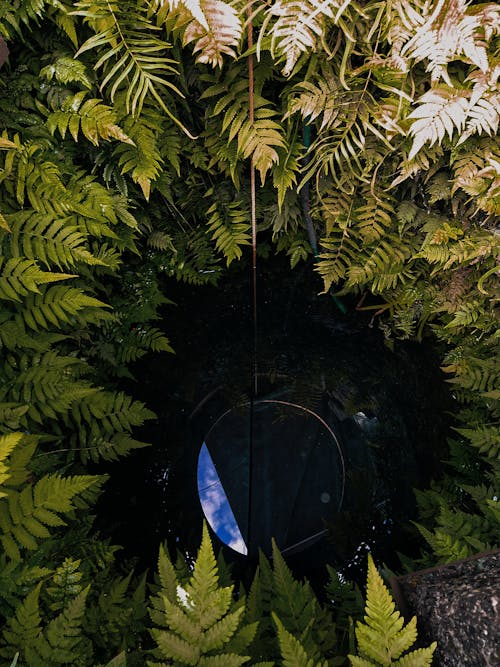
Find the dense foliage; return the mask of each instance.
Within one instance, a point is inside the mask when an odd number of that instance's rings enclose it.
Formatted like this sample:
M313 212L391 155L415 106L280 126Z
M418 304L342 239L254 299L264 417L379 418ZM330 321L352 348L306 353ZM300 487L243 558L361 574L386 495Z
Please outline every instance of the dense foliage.
M161 273L195 284L215 280L250 242L250 160L261 177L256 198L261 252L286 252L293 266L313 253L304 222L309 214L320 242L316 266L328 289L359 294L359 308L371 309L387 339L433 336L445 351L443 368L453 386L457 421L445 475L429 490L418 492L421 532L428 545L421 564L452 560L492 547L498 538L498 336L495 315L498 245L495 227L500 205L498 5L457 0L377 2L256 1L250 5L255 45L248 51L246 3L213 0L0 0L0 132L0 433L0 542L0 613L4 626L1 653L7 662L20 650L19 665L107 664L145 664L146 580L124 570L112 545L96 536L89 511L105 479L87 473L88 462L116 459L145 444L133 438L133 428L153 415L145 406L117 389L119 378L129 375L128 365L146 353L171 350L164 334L154 325L158 307L167 300L158 287ZM305 600L299 625L287 621L279 607L245 613L239 596L218 592L205 538L200 577L185 590L217 598L225 632L206 641L213 648L242 627L236 655L243 653L259 620L259 643L268 647L254 659L316 665L330 659L331 623L300 583L285 580ZM154 641L164 637L165 621L153 601ZM255 119L249 116L249 52L253 61ZM178 632L175 609L165 604L169 632ZM270 589L273 573L263 564L259 586ZM178 604L167 580L162 599ZM360 651L369 658L358 627Z

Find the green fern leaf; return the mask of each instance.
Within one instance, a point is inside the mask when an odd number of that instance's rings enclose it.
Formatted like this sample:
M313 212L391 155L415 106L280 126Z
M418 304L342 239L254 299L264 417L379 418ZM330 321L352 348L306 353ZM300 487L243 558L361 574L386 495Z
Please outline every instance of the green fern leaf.
M340 112L339 102L345 101L345 93L338 79L334 77L332 71L326 71L317 82L303 81L294 86L293 93L289 99L287 112L285 118L299 112L309 124L321 118L319 125L319 131L332 127Z
M15 615L9 618L3 631L3 642L8 648L2 650L2 654L6 653L11 656L15 649L24 654L26 650L27 657L32 654L37 643L39 642L42 631L41 623L42 621L39 606L39 600L41 584L38 584L26 597L22 603L15 609Z
M11 258L6 261L0 275L0 297L4 299L16 301L21 301L21 298L32 292L40 294L39 285L65 280L76 276L68 274L58 273L44 272L37 266L35 261L21 258ZM2 267L1 258L0 260L0 268Z
M50 653L47 657L51 664L70 664L82 659L86 652L83 645L88 644L88 640L82 634L82 624L84 619L85 609L85 602L90 589L90 584L70 601L65 609L54 619L48 624L45 631L45 635L50 648Z
M304 148L298 141L291 141L289 144L288 152L278 150L279 160L272 166L272 174L273 184L278 193L278 208L280 213L287 194L297 184L297 176L299 169L300 161L303 156Z
M77 226L71 223L71 219L61 219L50 214L41 214L31 211L24 211L8 217L11 227L10 250L13 257L20 257L35 260L49 267L54 264L59 268L74 267L78 261L90 265L104 266L106 264L93 256L85 246L86 235L81 232Z
M58 515L67 513L74 509L73 498L90 487L98 481L98 477L86 476L63 478L57 475L47 475L38 481L34 486L30 484L24 487L22 491L9 490L6 498L0 500L0 525L4 534L0 537L6 551L13 560L18 560L20 556L20 547L30 550L35 550L38 546L38 540L50 537L50 531L45 526L64 525L65 521Z
M500 435L497 428L485 426L476 429L466 428L455 428L455 430L467 439L472 447L476 448L480 453L485 455L494 460L498 459L500 455Z
M40 71L40 77L50 81L55 80L62 84L77 83L88 89L92 89L92 82L87 72L87 69L83 63L70 56L63 55L55 59L55 61L44 67Z
M150 329L138 329L132 332L123 342L122 346L118 351L117 358L118 362L127 364L140 358L149 351L158 352L169 352L173 353L173 350L164 334L156 328Z
M178 582L174 567L166 553L164 546L160 544L158 563L158 571L163 594L164 594L171 603L177 600L177 592Z
M23 303L23 308L18 315L18 319L24 321L27 326L33 330L48 329L52 327L60 328L65 325L77 321L83 322L88 321L95 322L108 317L107 313L101 309L110 307L101 301L87 295L81 290L77 288L61 286L53 286L34 296L27 296Z
M165 551L161 549L159 558L161 591L152 600L151 618L161 629L155 628L151 632L158 647L157 655L167 659L173 659L182 665L242 665L250 658L236 654L230 640L236 637L245 609L243 604L234 606L232 598L232 586L220 587L218 569L207 528L204 524L202 543L190 577L184 588L180 587L177 576ZM244 637L239 637L240 643L245 645ZM251 629L250 638L254 633L254 628Z
M51 600L50 605L50 610L58 612L67 607L68 603L78 595L82 590L81 580L83 575L80 570L81 560L75 560L71 558L65 558L63 562L52 575L50 584L47 587L46 591Z
M160 651L163 656L174 659L182 664L193 665L199 664L200 651L197 647L174 634L166 631L153 629L151 632L153 638L157 644Z
M278 638L284 667L328 667L328 661L315 662L309 658L301 643L291 634L287 631L275 613L272 616L278 632Z
M364 623L358 622L356 628L359 658L350 655L351 664L363 667L372 660L378 665L385 665L400 664L396 661L406 651L410 648L417 638L416 623L415 617L404 627L404 620L396 609L391 596L376 569L371 555L368 555L368 564L367 596ZM426 656L431 655L435 648L435 643L427 651ZM407 656L413 656L413 652Z
M16 364L8 367L6 371L15 378L9 383L10 395L16 401L25 401L28 405L28 415L38 423L43 422L42 415L52 418L56 418L57 413L66 413L72 404L95 392L87 383L75 379L85 365L73 356L62 357L51 350L42 354L28 355L22 355Z
M208 221L208 230L210 231L218 251L222 252L225 257L228 266L236 259L240 258L242 254L242 246L250 245L250 227L248 211L244 209L239 201L225 202L215 201L207 211ZM207 192L207 196L214 194L213 188Z
M412 653L402 657L398 661L394 663L394 667L431 667L434 652L437 646L437 642L433 642L429 647L415 650Z
M141 113L145 100L157 105L173 120L187 131L180 123L165 101L164 92L173 92L182 98L182 94L167 76L177 74L176 61L163 55L171 48L170 44L153 35L158 29L148 19L148 6L127 2L118 3L114 0L81 0L75 4L74 14L86 18L95 28L96 34L88 39L79 49L77 56L94 49L98 50L99 57L93 69L103 70L101 89L108 89L111 102L122 88L125 92L125 104L127 112L135 116Z
M151 184L157 179L161 172L163 162L155 136L159 128L155 123L151 122L149 126L142 120L128 119L124 126L132 141L131 145L121 144L115 148L114 153L118 158L118 162L122 174L130 174L132 180L140 186L146 200L150 200Z
M248 662L250 658L227 653L228 654L217 656L205 656L201 657L198 666L201 667L239 667Z
M395 605L389 593L375 567L373 560L369 556L367 595L365 625L359 623L356 628L356 636L361 650L370 657L381 663L397 658L415 642L417 634L415 617L403 630L404 620L395 609Z
M12 452L22 439L22 434L18 433L12 433L4 436L0 436L0 498L8 495L2 491L2 485L10 478L9 467L5 460L9 457Z
M349 655L349 659L352 667L374 667L374 663L361 657Z
M246 75L235 71L222 83L211 86L205 90L202 97L207 98L223 94L218 100L213 110L213 116L224 114L222 121L222 131L227 134L229 146L234 140L237 145L237 151L238 157L251 158L255 167L260 173L263 183L267 172L280 158L278 151L287 152L287 147L282 128L273 118L277 114L270 106L269 102L256 91L254 98L254 123L249 121L248 79Z
M94 145L99 145L99 139L109 140L114 139L129 144L134 144L132 140L116 123L116 115L112 108L102 103L102 100L94 98L86 99L86 92L79 92L72 96L65 97L60 109L50 113L46 122L49 130L53 135L57 129L63 138L68 130L76 143L80 132Z
M2 12L0 20L0 33L8 37L21 34L21 28L24 24L28 26L32 23L36 23L43 15L45 4L45 0L23 0L14 4L10 2L6 2L4 7L2 7Z

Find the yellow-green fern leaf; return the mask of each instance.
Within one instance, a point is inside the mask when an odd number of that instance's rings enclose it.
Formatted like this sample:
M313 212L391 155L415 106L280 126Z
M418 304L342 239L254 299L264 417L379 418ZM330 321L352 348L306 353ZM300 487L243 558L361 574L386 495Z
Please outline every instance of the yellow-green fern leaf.
M10 477L9 466L6 460L10 455L16 446L18 445L22 438L22 433L13 433L1 436L0 437L0 498L5 496L7 494L2 491L2 486Z
M277 629L281 654L283 661L283 667L328 667L328 660L317 662L310 659L300 641L287 631L277 616L273 611L272 617Z
M102 309L110 307L103 302L87 295L81 290L77 288L62 286L54 286L47 289L43 293L28 297L24 300L22 309L18 315L18 319L24 321L28 327L36 331L40 329L61 328L65 325L79 321L95 321L108 317L107 313Z
M366 667L366 665L377 665L414 664L396 662L414 643L417 637L416 622L415 616L405 627L401 614L396 610L394 602L375 566L370 553L368 559L367 594L364 622L358 622L356 628L356 636L358 647L358 656L349 656L353 667ZM428 648L425 655L432 654L435 648L435 644ZM428 663L422 662L422 666ZM414 654L410 652L409 657Z
M7 260L3 266L0 257L0 269L2 269L0 276L0 298L16 301L21 301L21 298L31 293L40 294L39 285L60 281L75 277L74 275L60 273L44 272L39 268L34 260L19 258L12 258Z
M114 139L126 143L133 144L132 140L116 123L116 114L112 108L102 103L102 100L94 98L86 99L86 92L79 92L72 96L68 96L63 102L60 109L50 113L46 122L49 130L53 135L57 129L64 140L67 130L77 143L80 131L93 145L99 145L99 139L109 140Z

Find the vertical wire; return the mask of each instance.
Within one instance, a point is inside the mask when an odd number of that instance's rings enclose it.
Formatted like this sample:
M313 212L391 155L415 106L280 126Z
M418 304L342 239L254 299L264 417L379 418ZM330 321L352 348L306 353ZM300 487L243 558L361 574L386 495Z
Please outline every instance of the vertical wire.
M250 166L250 185L251 207L252 249L252 260L253 314L253 389L255 397L258 393L257 342L258 338L257 319L257 240L256 211L256 175L253 157L252 155ZM254 66L253 55L251 52L248 57L249 99L249 120L252 125L254 124ZM252 10L251 4L248 5L248 22L247 31L249 52L253 47L253 30L251 14Z
M256 189L254 160L252 155L250 165L251 224L252 232L252 281L253 303L253 357L252 361L253 391L251 396L250 407L249 452L249 459L248 466L249 474L247 533L248 554L250 555L251 545L251 527L253 472L254 408L254 402L258 392L257 341L258 330L257 323L257 241L256 212ZM254 65L252 49L253 45L252 4L250 1L247 8L248 20L247 26L248 58L249 102L249 122L254 125Z

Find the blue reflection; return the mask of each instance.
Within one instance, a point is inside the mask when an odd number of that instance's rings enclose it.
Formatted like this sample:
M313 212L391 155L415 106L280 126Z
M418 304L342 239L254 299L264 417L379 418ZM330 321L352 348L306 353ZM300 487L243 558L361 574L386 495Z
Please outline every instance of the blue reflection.
M204 442L199 453L197 479L199 497L205 515L210 525L220 539L231 548L240 553L246 555L248 550L220 480L211 456Z

